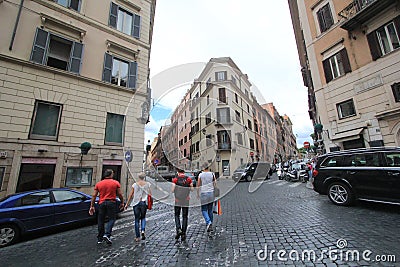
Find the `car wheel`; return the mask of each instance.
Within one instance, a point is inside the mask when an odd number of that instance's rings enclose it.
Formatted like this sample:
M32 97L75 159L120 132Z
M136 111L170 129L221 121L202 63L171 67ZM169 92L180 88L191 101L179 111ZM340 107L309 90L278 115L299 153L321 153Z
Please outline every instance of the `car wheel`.
M238 182L239 179L233 179L234 182Z
M249 182L253 181L252 180L252 177L249 175L246 176L246 181Z
M342 206L348 206L352 204L354 199L354 195L350 188L346 185L342 183L336 182L333 183L328 186L328 194L329 198L334 204Z
M12 244L18 241L19 240L20 232L18 227L14 225L9 224L5 224L0 226L0 247L4 247Z

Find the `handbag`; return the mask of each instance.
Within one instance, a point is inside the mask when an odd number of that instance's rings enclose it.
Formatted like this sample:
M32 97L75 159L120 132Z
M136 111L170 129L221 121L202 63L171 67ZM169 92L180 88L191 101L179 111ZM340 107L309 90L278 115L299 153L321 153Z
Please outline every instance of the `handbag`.
M149 194L148 193L147 200L147 209L150 210L152 209L153 203L153 197Z
M214 190L214 197L219 197L220 195L220 189L217 187L215 187Z

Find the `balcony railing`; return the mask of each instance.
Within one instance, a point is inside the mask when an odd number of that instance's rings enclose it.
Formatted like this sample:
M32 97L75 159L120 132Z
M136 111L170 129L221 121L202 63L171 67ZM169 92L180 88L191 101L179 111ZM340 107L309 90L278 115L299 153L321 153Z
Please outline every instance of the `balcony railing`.
M228 104L228 97L219 97L218 100L218 104Z
M232 124L232 118L229 116L217 116L217 119L215 123L218 125L231 124Z
M347 7L338 13L339 16L343 22L341 28L347 30L351 30L355 28L355 26L359 25L371 18L375 16L381 11L385 9L388 6L396 2L392 0L353 0Z
M231 143L225 142L221 142L223 143L218 143L218 150L231 150L232 146L231 148Z
M353 0L345 9L340 12L339 11L339 16L345 19L349 19L354 16L359 12L361 11L371 4L378 1L379 0Z

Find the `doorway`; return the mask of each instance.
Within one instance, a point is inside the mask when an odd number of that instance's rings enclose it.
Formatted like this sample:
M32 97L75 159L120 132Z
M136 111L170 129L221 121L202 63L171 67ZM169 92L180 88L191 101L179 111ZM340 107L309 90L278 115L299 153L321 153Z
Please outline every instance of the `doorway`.
M117 182L121 182L121 165L103 165L102 172L102 179L104 178L104 174L105 170L110 169L111 169L115 172L114 173L113 179L119 181Z

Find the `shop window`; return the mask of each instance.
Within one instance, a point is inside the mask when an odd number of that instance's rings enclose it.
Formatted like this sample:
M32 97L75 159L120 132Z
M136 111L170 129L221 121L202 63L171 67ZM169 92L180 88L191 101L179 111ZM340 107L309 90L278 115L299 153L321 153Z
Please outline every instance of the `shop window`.
M93 170L92 168L91 168L90 168L68 167L70 168L67 168L66 185L68 187L72 187L89 186L91 185Z

